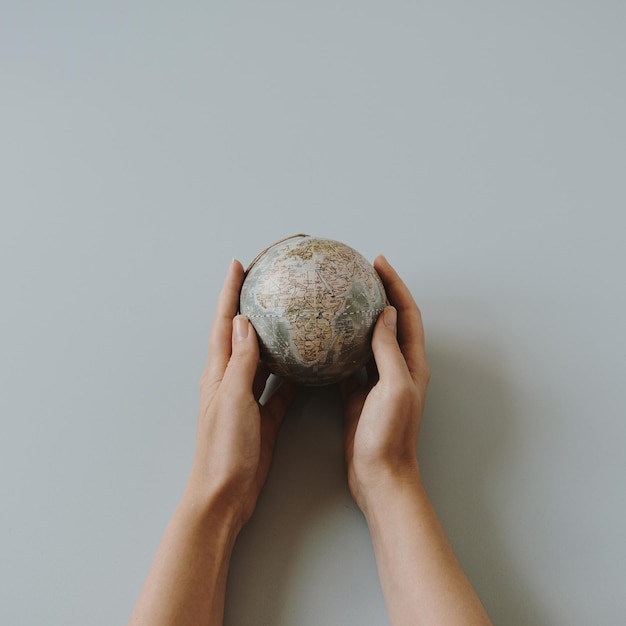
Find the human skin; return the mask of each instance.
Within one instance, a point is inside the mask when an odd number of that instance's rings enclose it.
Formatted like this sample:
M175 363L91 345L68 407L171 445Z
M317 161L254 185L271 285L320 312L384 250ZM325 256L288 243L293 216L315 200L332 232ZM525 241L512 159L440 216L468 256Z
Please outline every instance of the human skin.
M415 451L429 376L420 312L405 284L383 256L373 262L384 284L391 304L379 317L372 336L373 358L365 384L355 377L340 385L345 415L345 453L350 491L364 514L370 530L386 605L392 626L431 624L435 626L491 624L483 607L455 557L422 484ZM254 329L247 318L236 315L244 271L239 261L232 261L221 293L209 340L209 357L201 378L196 450L189 479L181 500L165 532L129 622L133 626L216 626L222 624L228 567L236 537L251 515L268 473L278 431L296 389L285 381L263 405L258 404L269 374L259 363L259 348Z
M384 256L378 256L373 263L382 280L392 306L386 308L376 324L372 340L374 363L364 384L355 377L343 383L341 388L345 417L345 453L350 491L367 520L375 553L380 581L392 626L414 626L425 624L436 626L462 626L491 624L485 610L456 558L422 484L416 450L430 372L427 362L421 314L408 288Z
M258 402L269 374L259 363L258 341L248 318L236 315L244 269L235 259L231 264L220 296L210 335L208 360L200 381L200 405L198 417L196 450L191 472L184 494L165 532L129 623L134 626L186 626L222 624L228 566L236 537L253 512L258 496L267 476L278 430L295 392L294 385L284 382L262 407Z

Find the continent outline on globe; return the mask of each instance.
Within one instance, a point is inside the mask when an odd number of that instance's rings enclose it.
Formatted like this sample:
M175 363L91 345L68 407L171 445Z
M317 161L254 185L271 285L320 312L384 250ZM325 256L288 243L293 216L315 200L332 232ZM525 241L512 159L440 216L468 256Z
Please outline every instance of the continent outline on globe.
M240 295L240 312L249 318L257 333L262 358L274 374L289 378L303 385L318 386L337 382L357 371L371 358L371 334L377 318L387 304L384 287L372 265L354 248L335 240L299 234L279 240L261 252L248 267Z

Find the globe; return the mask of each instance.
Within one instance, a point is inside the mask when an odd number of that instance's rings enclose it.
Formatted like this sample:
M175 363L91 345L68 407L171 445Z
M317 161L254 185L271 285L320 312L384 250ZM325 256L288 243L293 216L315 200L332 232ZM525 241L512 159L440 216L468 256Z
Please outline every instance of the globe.
M336 383L358 371L371 357L371 335L377 318L388 302L383 285L373 266L356 250L338 241L305 235L294 235L271 245L256 257L247 270L240 294L240 312L249 318L258 336L261 357L272 373L292 380L301 385L318 386Z

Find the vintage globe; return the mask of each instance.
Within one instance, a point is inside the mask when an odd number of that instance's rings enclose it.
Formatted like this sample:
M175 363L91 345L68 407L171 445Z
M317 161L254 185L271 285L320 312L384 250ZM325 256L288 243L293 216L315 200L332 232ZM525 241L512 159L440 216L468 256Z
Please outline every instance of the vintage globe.
M249 318L258 336L262 359L274 374L291 379L302 385L317 386L338 382L359 370L371 358L371 335L377 318L387 304L384 287L372 265L357 250L337 241L303 235L295 235L272 245L257 256L248 269L240 294L240 312Z

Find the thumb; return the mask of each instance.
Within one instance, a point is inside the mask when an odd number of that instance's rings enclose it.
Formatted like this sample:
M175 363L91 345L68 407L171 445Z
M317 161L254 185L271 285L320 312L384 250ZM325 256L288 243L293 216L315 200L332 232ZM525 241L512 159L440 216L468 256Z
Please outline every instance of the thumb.
M233 319L232 340L232 352L224 377L230 379L230 382L236 384L238 389L252 392L253 384L258 365L259 355L259 349L256 334L249 320L246 316L238 315Z
M387 306L377 320L372 337L372 350L381 381L393 380L404 376L408 373L407 365L398 343L397 338L397 310L392 306Z

